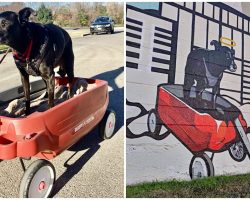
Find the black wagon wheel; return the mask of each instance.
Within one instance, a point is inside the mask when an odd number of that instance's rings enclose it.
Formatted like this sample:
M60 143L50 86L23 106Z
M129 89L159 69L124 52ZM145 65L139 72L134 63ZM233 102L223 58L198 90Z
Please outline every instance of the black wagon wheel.
M151 109L149 112L147 122L147 124L149 132L155 135L159 135L159 134L161 130L161 122L158 117L155 109Z
M55 169L51 162L44 160L40 159L35 161L28 167L23 176L21 180L20 186L19 197L22 198L45 198L49 197L52 191L54 185L56 173L55 174Z
M247 153L246 154L246 150L242 142L243 141L238 141L234 143L229 147L229 149L228 150L230 155L232 159L238 162L239 162L243 161L246 157Z
M112 138L115 132L116 118L116 113L112 110L107 110L103 118L100 123L99 128L99 134L101 138L105 140L105 139L109 139Z
M201 153L203 154L196 155L192 157L189 168L189 172L191 179L203 178L204 177L214 176L214 167L212 161L206 153Z

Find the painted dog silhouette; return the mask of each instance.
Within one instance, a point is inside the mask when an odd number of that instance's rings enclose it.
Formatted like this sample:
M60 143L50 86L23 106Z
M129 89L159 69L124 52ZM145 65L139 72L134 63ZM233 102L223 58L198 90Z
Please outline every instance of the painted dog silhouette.
M196 80L196 98L201 101L202 97L202 92L207 88L212 88L213 97L212 100L213 107L215 108L216 98L219 93L220 85L221 80L223 76L223 72L228 69L229 71L234 72L236 71L237 67L234 61L234 57L235 53L234 49L229 48L221 45L218 41L212 40L209 45L214 45L215 50L202 49L202 48L191 51L188 56L185 69L184 88L184 98L186 99L190 98L190 91Z

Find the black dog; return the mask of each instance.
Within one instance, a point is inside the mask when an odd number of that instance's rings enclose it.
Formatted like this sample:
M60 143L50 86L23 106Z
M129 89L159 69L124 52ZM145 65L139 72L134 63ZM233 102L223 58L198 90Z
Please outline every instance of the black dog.
M186 65L185 69L184 88L184 98L187 99L190 97L190 90L193 85L195 79L197 84L196 89L197 97L200 101L202 97L202 92L207 88L212 88L212 92L214 96L212 100L213 106L215 108L217 94L219 94L220 84L221 80L223 76L223 72L227 69L232 72L236 71L237 67L234 61L234 57L235 51L227 47L222 46L218 41L214 40L209 44L215 46L215 50L199 49L191 51L188 56Z
M24 8L17 13L9 11L3 12L0 15L0 43L10 46L13 50L13 55L16 65L20 72L22 82L26 101L26 114L30 114L30 92L29 75L37 76L41 76L47 85L48 103L50 108L54 106L54 90L55 86L54 75L54 69L56 66L60 66L58 74L63 77L67 74L69 83L69 98L72 97L72 85L74 77L74 57L71 38L67 32L58 26L51 24L42 25L34 22L29 22L29 18L31 14L36 14L35 11L30 8Z

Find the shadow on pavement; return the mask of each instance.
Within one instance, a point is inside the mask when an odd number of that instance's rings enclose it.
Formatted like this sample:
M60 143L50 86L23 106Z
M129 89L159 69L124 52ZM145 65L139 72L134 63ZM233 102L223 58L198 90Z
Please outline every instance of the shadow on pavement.
M88 134L81 139L74 145L67 150L75 152L72 156L71 155L64 164L65 169L66 168L65 172L56 180L52 193L52 197L56 195L67 183L73 176L79 172L90 159L100 148L100 144L103 140L99 137L98 126ZM123 126L124 120L124 86L120 87L116 84L115 80L119 75L123 73L124 69L123 66L114 70L102 73L97 75L91 78L106 80L112 89L109 93L110 100L108 109L115 110L117 119L116 124L116 128L115 133ZM81 157L72 164L68 164L69 162L78 152L88 149Z
M98 132L96 127L94 130L80 140L74 145L70 148L68 150L76 152L71 156L70 156L66 162L65 161L64 166L66 169L62 175L56 180L52 193L51 197L55 196L71 179L72 178L77 174L99 149L100 147L99 142L100 144L103 140L99 138ZM72 164L68 164L79 151L87 149L88 149L83 155Z
M115 81L116 77L117 77L124 72L124 67L122 66L114 70L105 72L97 75L91 78L105 80L109 83L108 84L112 89L113 90L109 92L110 101L109 104L109 109L115 110L117 119L116 129L117 127L116 131L120 129L123 126L124 122L124 86L120 87L117 85Z

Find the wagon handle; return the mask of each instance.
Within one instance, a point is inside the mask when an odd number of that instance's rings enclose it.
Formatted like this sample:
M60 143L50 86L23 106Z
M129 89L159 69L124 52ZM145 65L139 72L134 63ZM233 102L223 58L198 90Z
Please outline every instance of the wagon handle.
M247 127L246 132L246 134L250 133L250 127Z

